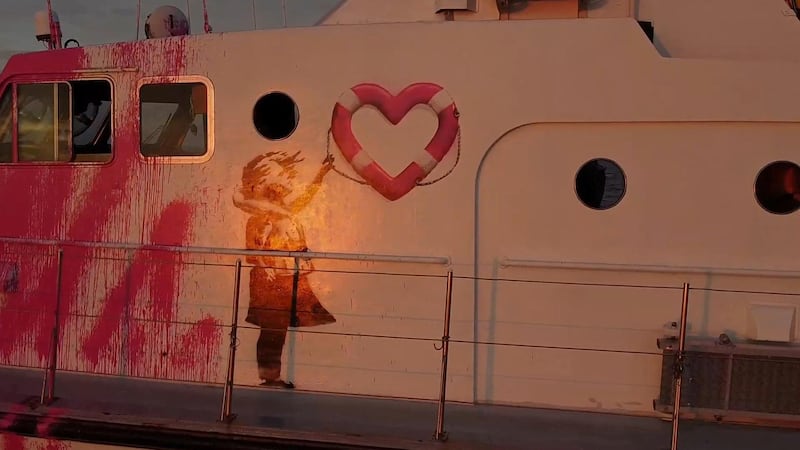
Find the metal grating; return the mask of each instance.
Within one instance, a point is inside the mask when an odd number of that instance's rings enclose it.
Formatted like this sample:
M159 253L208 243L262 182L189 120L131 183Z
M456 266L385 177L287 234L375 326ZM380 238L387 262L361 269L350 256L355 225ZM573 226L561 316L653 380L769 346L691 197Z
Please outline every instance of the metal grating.
M730 409L768 413L789 414L800 414L800 359L792 358L749 356L737 356L733 362L730 393Z
M721 411L800 415L800 350L794 347L765 345L723 346L713 342L709 344L695 344L687 347L682 382L681 407ZM673 366L675 359L674 347L668 344L663 346L661 378L659 397L654 403L655 409L665 412L671 411L674 397Z

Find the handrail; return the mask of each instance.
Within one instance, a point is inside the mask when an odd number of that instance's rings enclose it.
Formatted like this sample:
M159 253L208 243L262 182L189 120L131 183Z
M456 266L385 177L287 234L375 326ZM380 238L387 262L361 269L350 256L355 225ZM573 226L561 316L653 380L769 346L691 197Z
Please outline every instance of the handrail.
M722 267L721 268L690 266L624 264L589 262L563 261L533 260L512 259L506 258L499 263L503 267L519 267L553 269L596 270L616 270L630 272L637 272L683 274L726 275L783 278L800 278L800 271L788 271Z
M64 246L128 250L155 250L170 251L178 253L222 255L227 256L266 256L311 259L322 259L346 261L387 262L397 263L446 265L450 264L450 257L410 256L375 254L323 252L308 252L265 250L254 250L218 247L204 247L159 245L120 243L110 243L86 241L72 241L0 237L0 243L26 244L46 246Z

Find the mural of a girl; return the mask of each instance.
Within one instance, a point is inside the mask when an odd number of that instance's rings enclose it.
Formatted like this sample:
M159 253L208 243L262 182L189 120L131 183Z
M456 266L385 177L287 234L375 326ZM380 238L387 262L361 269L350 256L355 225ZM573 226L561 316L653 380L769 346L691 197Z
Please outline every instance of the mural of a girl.
M289 388L295 387L292 382L281 379L281 357L288 327L310 327L334 323L337 319L320 303L307 278L314 269L313 264L309 259L300 259L300 274L296 276L294 258L251 256L246 261L254 266L250 271L250 301L246 321L261 328L256 348L259 377L262 385ZM297 216L311 201L318 191L325 176L332 168L334 159L330 156L325 159L322 166L309 185L299 184L297 166L304 160L298 157L300 152L290 155L282 151L261 154L245 166L242 173L242 183L235 191L233 201L237 207L250 215L246 227L246 248L257 250L308 251L303 228L297 221ZM296 291L296 320L292 320L293 291Z

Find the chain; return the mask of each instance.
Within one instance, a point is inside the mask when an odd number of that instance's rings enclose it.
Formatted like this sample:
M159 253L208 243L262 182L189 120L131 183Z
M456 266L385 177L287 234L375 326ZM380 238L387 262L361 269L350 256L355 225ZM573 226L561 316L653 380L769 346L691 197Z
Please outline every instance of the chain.
M457 153L456 160L452 167L443 175L433 180L425 182L417 181L417 186L428 186L438 182L450 175L458 164L460 160L461 146L461 131L459 127L457 134ZM367 185L366 181L355 178L341 171L332 164L331 169L341 176L362 185ZM326 153L326 157L333 158L330 150L332 133L330 127L327 134Z
M332 170L343 177L359 184L365 185L367 184L364 180L360 180L350 176L340 171L332 162L331 166ZM332 158L332 155L330 151L330 145L331 137L332 133L330 127L327 134L326 155L327 158Z

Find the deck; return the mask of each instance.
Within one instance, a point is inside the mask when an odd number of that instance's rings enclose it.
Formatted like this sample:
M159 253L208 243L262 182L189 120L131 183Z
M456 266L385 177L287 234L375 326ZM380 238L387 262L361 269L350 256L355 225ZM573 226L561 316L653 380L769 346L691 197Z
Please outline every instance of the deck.
M58 372L55 402L48 407L19 406L33 401L42 390L42 371L0 368L0 410L11 430L21 434L29 434L48 417L56 418L48 433L51 438L90 441L149 448L213 448L223 444L228 448L348 448L461 449L636 450L669 448L671 423L659 419L593 413L482 405L448 404L446 412L447 443L432 440L436 417L436 404L432 402L373 398L255 388L236 388L233 397L234 421L230 424L219 422L222 390L219 386L192 385ZM679 449L684 450L777 450L800 448L800 431L681 421ZM15 419L9 420L10 411L15 411Z

